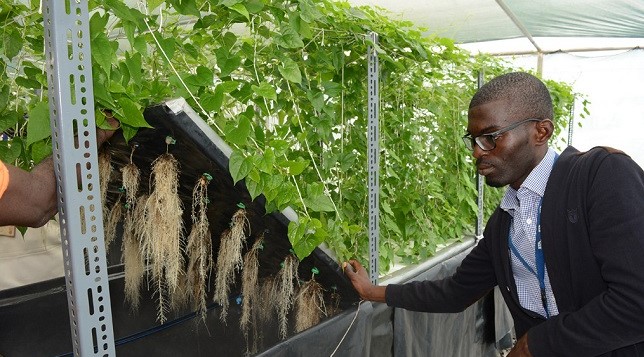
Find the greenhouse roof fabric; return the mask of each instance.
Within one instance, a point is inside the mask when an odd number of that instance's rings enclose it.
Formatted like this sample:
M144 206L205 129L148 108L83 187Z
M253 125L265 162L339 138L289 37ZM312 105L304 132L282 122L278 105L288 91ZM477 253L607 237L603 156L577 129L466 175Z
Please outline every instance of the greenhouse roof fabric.
M545 0L541 1L529 0L408 0L403 1L385 0L348 0L353 6L363 5L378 6L387 9L393 17L411 21L416 26L427 29L426 33L451 38L458 43L467 43L518 38L563 37L644 38L644 0ZM532 44L539 51L539 42Z

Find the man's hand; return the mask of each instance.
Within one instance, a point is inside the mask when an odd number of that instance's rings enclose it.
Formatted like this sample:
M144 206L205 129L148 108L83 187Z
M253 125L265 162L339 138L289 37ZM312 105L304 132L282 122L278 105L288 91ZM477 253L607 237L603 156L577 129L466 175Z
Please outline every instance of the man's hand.
M362 299L377 302L385 302L385 292L386 288L382 286L373 285L369 279L366 269L356 260L351 260L348 262L344 262L342 265L345 275L349 278L352 284Z
M96 135L97 145L99 147L113 136L115 132L120 126L119 121L111 115L106 115L105 122L107 124L113 129L108 130L97 127L96 131Z
M528 335L527 333L522 337L520 338L507 356L508 357L532 357L532 355L529 350L528 347Z

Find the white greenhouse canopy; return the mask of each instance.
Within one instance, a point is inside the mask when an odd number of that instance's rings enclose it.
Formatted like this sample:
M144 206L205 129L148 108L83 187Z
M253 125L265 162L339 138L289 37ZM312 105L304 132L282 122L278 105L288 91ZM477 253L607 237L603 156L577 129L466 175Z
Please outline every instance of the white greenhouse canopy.
M461 47L473 53L479 52L502 56L518 68L534 70L545 78L566 82L572 85L574 90L583 96L575 105L575 123L569 143L582 151L598 145L610 146L623 150L644 168L644 142L640 135L644 130L644 30L644 0L349 0L350 5L378 7L386 9L388 18L411 21L414 26L423 30L425 35L451 38ZM583 113L582 100L588 100L589 116Z
M426 30L424 34L450 38L461 44L467 44L494 41L493 46L501 50L482 50L491 53L546 53L561 50L565 51L603 49L618 49L644 47L644 0L444 0L348 0L353 6L364 5L386 9L392 18L411 21L415 26Z

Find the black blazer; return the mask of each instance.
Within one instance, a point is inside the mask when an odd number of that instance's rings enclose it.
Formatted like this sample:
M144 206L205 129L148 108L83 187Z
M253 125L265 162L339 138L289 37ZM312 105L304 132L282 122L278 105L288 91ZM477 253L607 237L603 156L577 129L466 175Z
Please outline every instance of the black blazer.
M484 237L465 259L452 277L438 281L426 281L387 286L386 297L388 305L417 311L436 312L460 312L498 285L514 320L517 337L528 333L529 349L534 356L644 356L644 172L631 158L621 152L608 148L594 148L584 154L569 146L559 157L548 180L542 207L542 241L546 263L559 314L547 320L520 306L511 269L508 242L510 216L498 207L488 221L484 233Z

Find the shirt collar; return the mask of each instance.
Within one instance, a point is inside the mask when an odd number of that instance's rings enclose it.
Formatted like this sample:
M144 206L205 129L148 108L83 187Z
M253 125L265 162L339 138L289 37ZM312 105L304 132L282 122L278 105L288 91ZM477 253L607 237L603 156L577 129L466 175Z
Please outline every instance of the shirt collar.
M501 201L500 208L506 211L518 208L519 202L517 196L518 192L527 190L541 197L543 197L549 176L552 170L557 154L552 148L549 148L546 154L539 164L535 167L520 186L519 191L509 186L508 187Z

